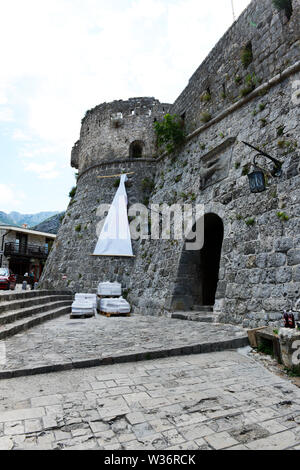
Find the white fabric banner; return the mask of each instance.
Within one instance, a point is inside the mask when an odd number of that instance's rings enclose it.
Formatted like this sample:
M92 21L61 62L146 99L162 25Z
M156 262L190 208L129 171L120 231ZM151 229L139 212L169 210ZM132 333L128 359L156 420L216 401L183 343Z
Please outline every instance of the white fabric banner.
M119 187L116 193L109 211L102 230L94 252L94 256L118 256L133 257L132 246L128 220L127 207L128 202L125 184L127 177L125 174L121 175L121 179Z

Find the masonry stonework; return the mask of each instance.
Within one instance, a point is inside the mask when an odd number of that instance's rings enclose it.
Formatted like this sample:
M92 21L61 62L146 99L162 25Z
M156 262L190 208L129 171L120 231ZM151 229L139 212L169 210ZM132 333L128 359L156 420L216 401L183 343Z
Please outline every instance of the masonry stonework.
M129 202L142 202L150 197L150 203L204 203L205 212L221 219L224 231L214 309L220 321L251 327L280 323L283 309L290 307L300 295L300 212L299 99L296 91L300 89L300 0L293 0L293 14L289 21L283 11L279 12L273 8L271 0L253 0L238 20L223 37L192 77L188 85L172 106L164 105L153 99L143 98L101 105L88 113L83 122L80 140L72 151L72 165L79 169L77 192L69 207L43 275L42 287L70 288L76 291L94 291L100 280L120 281L128 292L128 297L136 314L165 315L176 309L188 309L201 302L204 293L195 293L197 282L201 283L201 253L194 251L194 259L185 253L185 240L145 240L134 243L135 259L95 258L90 256L97 242L96 226L98 222L96 211L100 203L111 203L116 190L114 180L97 177L130 171L128 190ZM159 120L169 111L183 117L188 136L184 145L171 155L157 155L153 125L154 118ZM283 177L275 179L269 176L266 191L258 194L250 193L247 174L255 154L241 142L247 141L283 162ZM252 62L245 68L241 60L242 48L252 43ZM142 158L132 158L130 144L141 141ZM146 177L155 182L150 194L145 194L141 181ZM269 170L272 165L262 159L258 163Z

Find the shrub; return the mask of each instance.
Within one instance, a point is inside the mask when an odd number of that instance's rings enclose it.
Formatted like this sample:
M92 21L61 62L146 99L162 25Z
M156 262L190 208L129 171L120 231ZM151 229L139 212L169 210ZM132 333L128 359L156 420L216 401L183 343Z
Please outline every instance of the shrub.
M266 107L266 103L260 103L259 106L259 111L262 112Z
M251 219L247 219L245 222L247 226L251 226L255 225L255 219L253 218L249 218Z
M244 46L241 52L241 60L244 67L245 68L247 68L253 60L252 44L250 43L249 43L245 46Z
M82 227L80 223L79 226L78 224L75 228L75 231L79 233L80 232L81 232Z
M247 166L244 166L242 172L242 176L247 176L249 173L250 169L249 165L245 165Z
M209 122L212 118L212 115L208 112L202 112L200 118L201 122L205 123Z
M202 102L209 102L211 99L211 94L208 92L207 92L203 94L200 99L201 99Z
M183 126L183 121L180 117L176 115L166 114L162 122L155 121L154 127L157 138L157 143L159 147L165 146L168 153L172 153L175 149L183 143L185 139L185 134Z
M260 120L261 122L261 126L264 127L267 125L267 120L264 118Z
M288 221L289 219L289 217L286 213L282 212L278 212L277 215L278 218L283 221Z
M246 76L245 81L246 87L242 89L240 93L241 97L244 97L251 93L255 88L257 84L257 79L254 73Z
M73 199L76 193L77 189L77 187L73 187L70 191L69 193L69 197L72 199Z
M280 126L277 130L277 136L279 137L283 135L284 131L284 126Z
M152 192L154 189L155 185L154 181L147 177L142 180L142 189L145 193L147 191Z

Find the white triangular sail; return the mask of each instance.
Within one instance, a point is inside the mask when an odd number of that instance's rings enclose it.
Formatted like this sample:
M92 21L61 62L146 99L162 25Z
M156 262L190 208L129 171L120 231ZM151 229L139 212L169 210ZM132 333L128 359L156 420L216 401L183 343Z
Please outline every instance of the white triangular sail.
M121 177L119 188L116 193L106 219L94 252L94 256L118 256L133 257L132 245L129 227L127 208L127 195L125 185L126 180L127 182L127 177L124 173Z

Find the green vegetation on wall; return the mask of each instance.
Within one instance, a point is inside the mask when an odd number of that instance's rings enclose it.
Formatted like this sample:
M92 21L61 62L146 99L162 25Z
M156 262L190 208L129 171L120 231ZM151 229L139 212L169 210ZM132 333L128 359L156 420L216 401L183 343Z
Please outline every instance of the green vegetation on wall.
M176 115L166 114L162 122L155 122L154 127L157 137L157 143L159 147L165 147L168 153L172 153L175 149L183 143L185 139L185 135L183 123L182 119Z

